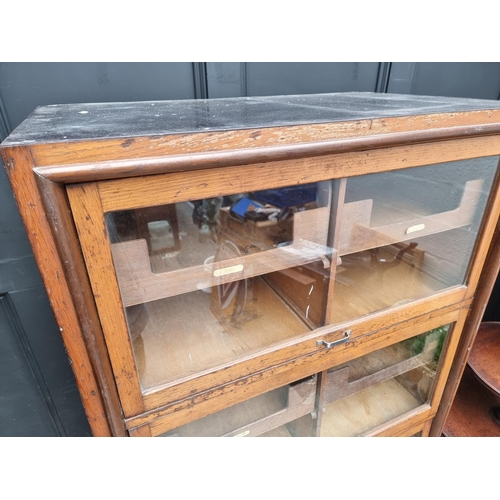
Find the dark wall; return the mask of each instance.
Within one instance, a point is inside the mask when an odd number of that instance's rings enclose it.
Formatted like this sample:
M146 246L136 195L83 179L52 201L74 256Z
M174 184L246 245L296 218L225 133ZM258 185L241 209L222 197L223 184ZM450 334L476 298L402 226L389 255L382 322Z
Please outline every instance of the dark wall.
M39 273L3 166L0 175L0 436L91 436L90 431L56 323ZM198 64L185 63L0 63L0 136L2 140L39 105L62 103L177 99L191 99L199 96Z
M0 140L4 138L39 105L66 103L206 98L358 91L404 93L498 99L500 94L500 63L378 63L368 62L316 63L185 63L0 63ZM0 436L89 436L90 432L58 330L5 173L2 167L0 173Z

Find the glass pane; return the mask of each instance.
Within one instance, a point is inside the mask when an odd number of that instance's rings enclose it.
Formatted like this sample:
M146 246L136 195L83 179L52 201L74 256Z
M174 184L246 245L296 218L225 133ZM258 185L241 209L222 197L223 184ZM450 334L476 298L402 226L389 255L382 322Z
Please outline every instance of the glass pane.
M336 267L331 319L333 323L348 320L379 310L407 303L453 286L465 283L472 254L498 162L498 156L356 177L347 179L340 231L338 239L339 258Z
M114 260L142 387L148 389L228 363L309 331L324 324L327 293L331 263L331 251L327 245L328 229L331 210L331 183L327 182L175 204L108 214L107 219Z
M418 407L430 400L439 359L451 325L446 325L366 355L331 369L327 374L325 394L326 411L322 417L321 436L355 436L369 431L375 427Z
M216 437L220 436L243 437L261 436L266 437L294 437L304 432L313 433L313 428L311 424L303 423L297 425L291 422L301 416L312 421L311 415L314 410L316 387L316 377L312 377L271 391L224 409L220 411L160 435L159 437Z

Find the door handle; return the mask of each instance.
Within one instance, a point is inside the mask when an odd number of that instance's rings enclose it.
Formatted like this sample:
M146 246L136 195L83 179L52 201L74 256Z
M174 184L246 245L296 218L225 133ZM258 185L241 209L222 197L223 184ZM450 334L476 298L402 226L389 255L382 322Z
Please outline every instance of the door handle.
M350 336L351 336L352 330L348 330L344 332L344 337L338 340L330 342L328 342L324 340L318 340L317 342L317 346L324 346L328 349L332 348L333 346L338 345L344 343L349 340Z

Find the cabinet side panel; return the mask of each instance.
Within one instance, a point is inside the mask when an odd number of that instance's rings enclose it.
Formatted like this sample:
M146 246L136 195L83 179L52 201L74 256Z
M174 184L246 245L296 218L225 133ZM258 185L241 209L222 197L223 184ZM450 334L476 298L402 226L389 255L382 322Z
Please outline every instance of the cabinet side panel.
M112 259L110 243L108 237L98 190L95 184L68 185L67 191L80 240L97 306L100 312L101 323L108 346L108 350L125 416L135 415L144 411L143 401L131 344L128 334L127 322L121 304L121 298Z
M440 436L449 413L465 368L469 357L470 352L496 279L500 271L500 219L497 219L496 228L489 250L484 267L481 274L472 306L461 336L456 355L452 365L447 383L443 393L443 398L437 414L432 422L432 426L430 432L430 436Z
M468 280L468 295L472 297L475 292L494 234L495 228L500 215L500 190L499 186L500 180L499 172L497 166L497 173L496 180L492 189L492 195L490 198L490 202L486 209L485 220L480 239L477 245ZM497 138L500 144L500 137Z
M31 169L34 165L29 149L25 147L5 150L2 154L21 215L39 268L58 324L62 335L92 431L95 436L110 436L111 432L106 416L106 411L97 380L87 353L79 320L64 274L64 269L44 211L43 204L34 175Z
M463 330L464 323L469 312L469 309L462 309L460 313L445 347L445 354L438 369L438 374L432 397L431 404L433 415L437 412L440 401L441 401L444 389L456 351L459 340Z
M84 341L98 381L106 408L106 412L111 429L113 435L120 436L126 435L117 392L96 308L76 232L67 199L64 185L53 183L37 175L37 180L47 218L52 230L52 234L57 246L60 258L64 265L67 285L71 292L80 322ZM58 228L64 228L63 232Z

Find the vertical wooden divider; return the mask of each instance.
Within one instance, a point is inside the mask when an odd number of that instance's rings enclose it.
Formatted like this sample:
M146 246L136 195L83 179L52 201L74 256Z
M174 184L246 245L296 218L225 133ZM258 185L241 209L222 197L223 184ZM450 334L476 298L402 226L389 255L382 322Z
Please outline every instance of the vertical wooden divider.
M335 278L339 257L336 251L339 247L340 237L340 232L343 209L345 201L345 196L347 180L346 177L338 180L333 181L332 190L333 188L331 203L330 202L331 210L330 225L328 233L328 246L332 248L332 260L330 268L330 274L326 307L325 324L331 324L331 318L332 303L335 283Z
M453 326L448 339L445 345L446 350L442 355L443 363L440 363L439 369L439 373L432 396L431 402L430 403L432 408L437 412L439 402L442 396L451 367L467 316L469 312L469 308L468 307L461 310L457 319Z
M327 372L326 370L317 374L317 378L316 397L315 404L315 408L316 416L314 426L314 437L321 437L321 430L322 420L325 410L324 398L326 385L326 378Z

